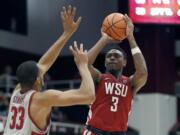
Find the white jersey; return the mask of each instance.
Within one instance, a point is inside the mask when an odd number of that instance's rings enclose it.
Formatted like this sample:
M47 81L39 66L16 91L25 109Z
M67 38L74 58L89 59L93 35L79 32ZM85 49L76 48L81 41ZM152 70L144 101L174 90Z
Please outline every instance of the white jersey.
M30 115L30 106L32 98L32 97L36 91L35 90L31 90L23 94L21 94L19 90L15 90L15 91L12 96L10 102L9 111L5 128L4 133L4 135L47 135L50 128L50 122L49 124L45 130L39 129L33 121Z

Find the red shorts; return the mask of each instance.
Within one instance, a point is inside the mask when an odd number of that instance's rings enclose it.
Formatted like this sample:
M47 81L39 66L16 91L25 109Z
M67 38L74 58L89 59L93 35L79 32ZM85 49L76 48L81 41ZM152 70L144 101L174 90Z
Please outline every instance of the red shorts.
M82 133L84 133L81 135L126 135L126 133L124 132L112 132L104 131L100 130L88 125L89 126L87 126L84 128Z

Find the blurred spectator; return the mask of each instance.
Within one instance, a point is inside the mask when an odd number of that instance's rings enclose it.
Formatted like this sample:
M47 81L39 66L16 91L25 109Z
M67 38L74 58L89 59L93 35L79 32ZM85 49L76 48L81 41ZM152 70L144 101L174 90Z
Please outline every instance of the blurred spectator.
M51 78L50 74L46 73L44 76L44 83L43 90L46 90L50 88L53 89L55 87L52 85L49 86L50 81L52 81L52 76Z
M60 109L56 107L54 108L53 109L51 116L51 120L57 122L68 122L68 118L67 117L63 112L59 110Z
M4 127L3 119L0 117L0 135L3 135Z
M0 76L0 86L6 86L8 83L9 86L13 86L14 83L12 79L11 78L12 74L12 70L11 66L7 65L4 70L4 71Z
M3 95L3 93L0 93L0 116L2 116L6 117L8 112L9 101L8 98Z

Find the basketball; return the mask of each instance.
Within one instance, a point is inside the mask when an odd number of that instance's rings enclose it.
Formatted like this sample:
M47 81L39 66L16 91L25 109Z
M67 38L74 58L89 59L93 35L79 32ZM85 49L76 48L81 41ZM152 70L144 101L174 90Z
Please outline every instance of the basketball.
M126 38L126 29L127 25L125 19L124 20L124 15L120 13L112 13L107 16L105 18L102 24L102 31L106 33L109 36L115 40L122 40Z

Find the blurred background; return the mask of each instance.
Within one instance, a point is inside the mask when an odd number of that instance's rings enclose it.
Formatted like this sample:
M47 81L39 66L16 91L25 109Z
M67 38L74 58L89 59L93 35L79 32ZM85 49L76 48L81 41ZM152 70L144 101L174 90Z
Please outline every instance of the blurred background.
M15 84L17 83L15 73L17 66L24 61L29 60L38 60L45 51L53 44L63 31L59 14L62 7L70 4L77 7L77 15L82 17L82 22L78 30L67 44L56 62L45 77L45 88L53 88L63 90L79 87L80 81L80 77L68 47L76 40L80 43L83 43L87 49L91 48L101 36L100 30L103 19L109 14L113 12L127 13L132 19L135 25L135 29L134 34L138 44L144 55L147 64L149 75L147 84L142 89L135 98L129 122L128 135L180 135L180 102L179 98L180 94L180 10L180 0L75 0L0 0L0 88L0 132L3 132L3 124L7 115L8 106L10 97ZM53 124L51 130L52 135L60 134L65 135L77 135L81 134L83 125L86 121L88 106L72 106L74 107L54 108L52 115ZM130 50L127 40L124 40L121 44L117 44L125 50L128 55L128 64L123 74L130 76L134 71L134 67ZM104 72L104 58L106 50L112 45L108 45L98 57L95 63L95 67Z

